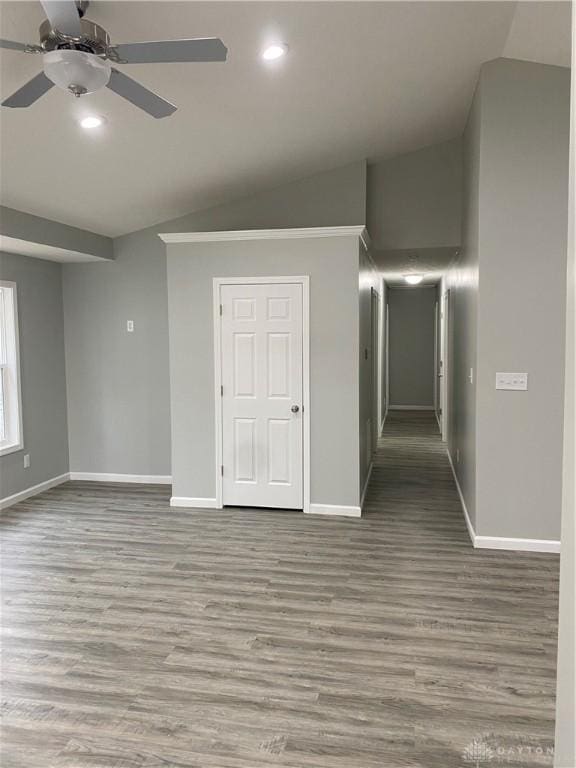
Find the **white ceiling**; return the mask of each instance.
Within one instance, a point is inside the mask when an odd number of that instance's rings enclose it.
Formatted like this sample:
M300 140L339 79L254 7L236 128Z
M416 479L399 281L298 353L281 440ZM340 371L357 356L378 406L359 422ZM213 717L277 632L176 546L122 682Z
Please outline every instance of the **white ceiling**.
M180 107L172 117L156 121L106 89L78 100L55 88L27 110L2 110L2 202L8 206L107 235L114 236L356 160L390 156L449 139L461 133L481 63L501 55L507 44L518 52L527 33L521 28L509 39L515 4L504 2L106 2L94 0L87 16L107 28L114 42L219 35L230 50L227 64L165 64L124 66L124 70ZM37 41L36 29L44 18L39 2L1 2L0 36L32 43ZM40 57L3 50L0 55L2 99L40 71ZM289 56L278 62L264 64L257 55L264 45L276 39L289 43ZM109 120L104 129L91 133L81 131L75 120L89 111L104 115ZM548 44L558 58L559 41L552 36Z
M523 60L537 61L548 64L569 67L571 62L570 4L566 2L519 2L516 7L509 33L503 52L503 56Z
M458 258L458 249L454 247L438 247L434 248L424 248L409 250L397 250L373 251L372 255L377 266L380 270L382 275L389 285L405 285L404 275L414 273L423 275L423 284L434 284L439 282L446 269Z

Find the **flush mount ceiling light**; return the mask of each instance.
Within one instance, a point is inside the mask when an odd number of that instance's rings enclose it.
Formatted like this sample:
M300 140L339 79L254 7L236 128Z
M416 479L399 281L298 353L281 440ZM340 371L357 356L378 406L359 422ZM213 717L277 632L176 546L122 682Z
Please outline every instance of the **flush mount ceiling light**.
M278 59L282 57L286 54L288 50L288 46L283 43L276 43L271 45L264 49L262 53L262 58L267 61L274 60Z
M408 274L403 276L406 282L407 283L411 285L417 285L422 282L423 278L424 277L420 274Z
M82 128L88 129L92 129L97 128L101 126L105 123L105 119L103 117L95 115L91 115L83 118L79 121Z

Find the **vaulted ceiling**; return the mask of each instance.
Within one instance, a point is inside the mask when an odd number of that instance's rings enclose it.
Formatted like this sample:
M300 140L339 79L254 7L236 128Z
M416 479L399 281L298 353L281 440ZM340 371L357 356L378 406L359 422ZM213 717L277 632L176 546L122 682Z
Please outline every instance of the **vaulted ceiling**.
M55 88L28 109L3 109L1 113L2 202L7 206L101 233L114 236L358 159L389 157L460 135L481 64L510 50L507 55L529 58L530 33L541 2L515 16L514 2L103 2L94 0L86 16L106 28L115 42L193 37L220 36L230 50L227 64L130 65L129 74L180 107L173 116L156 121L106 89L79 99ZM40 2L1 2L0 36L26 42L37 42L37 28L44 18ZM5 50L0 53L2 99L40 70L40 58ZM569 55L569 41L554 34L539 55L561 65ZM263 62L259 53L268 42L281 40L289 45L289 54L278 62ZM76 122L88 112L103 115L108 121L103 128L88 134ZM566 3L556 21L558 28L565 26Z

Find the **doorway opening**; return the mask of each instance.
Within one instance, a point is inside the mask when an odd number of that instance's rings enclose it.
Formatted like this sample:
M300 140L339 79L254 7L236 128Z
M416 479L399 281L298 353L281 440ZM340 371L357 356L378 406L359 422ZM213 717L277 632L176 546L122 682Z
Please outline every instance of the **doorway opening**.
M390 285L387 292L388 342L387 390L389 394L388 408L392 410L436 411L438 407L438 369L439 365L438 342L439 332L438 309L438 285L415 286L402 286Z

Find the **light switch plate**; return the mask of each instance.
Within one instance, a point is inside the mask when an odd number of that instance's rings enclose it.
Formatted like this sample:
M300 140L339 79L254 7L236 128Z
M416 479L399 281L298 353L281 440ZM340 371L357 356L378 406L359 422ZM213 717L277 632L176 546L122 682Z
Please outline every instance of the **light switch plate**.
M515 372L511 373L503 372L496 372L496 390L507 390L524 391L528 389L528 374Z
M126 326L127 332L133 332L134 330L134 321L132 320L127 320L127 328Z

